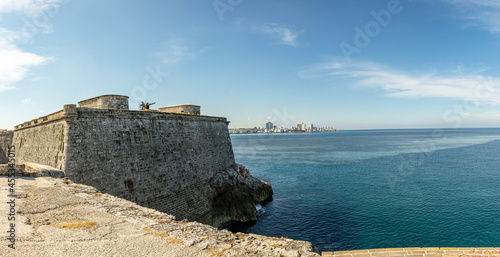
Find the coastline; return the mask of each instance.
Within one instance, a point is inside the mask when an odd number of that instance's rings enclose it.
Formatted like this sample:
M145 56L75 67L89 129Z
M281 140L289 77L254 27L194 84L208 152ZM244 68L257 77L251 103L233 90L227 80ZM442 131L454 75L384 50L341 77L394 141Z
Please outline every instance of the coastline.
M259 132L241 133L228 133L231 135L238 135L255 134L264 134L268 135L277 134L313 134L317 133L334 132L338 132L342 130L335 130L333 131L316 131L312 132L302 131L284 132Z
M337 132L341 130L333 129L323 130L311 131L307 131L289 130L277 132L271 131L264 131L263 129L257 128L232 128L234 129L229 129L229 134L233 135L238 134L292 134L299 133L297 134L304 133L312 133L333 132Z

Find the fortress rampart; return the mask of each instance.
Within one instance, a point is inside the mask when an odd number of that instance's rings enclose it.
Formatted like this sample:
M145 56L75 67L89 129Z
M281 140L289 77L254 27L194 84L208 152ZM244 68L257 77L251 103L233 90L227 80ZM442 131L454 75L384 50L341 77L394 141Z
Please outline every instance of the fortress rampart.
M164 211L182 219L197 220L199 215L210 211L210 201L204 196L206 192L199 187L206 184L216 171L223 171L231 167L235 163L227 127L226 119L213 117L194 117L168 113L110 110L77 109L77 117L68 120L70 129L67 141L68 147L66 167L67 176L78 182L94 186L112 194L131 200L142 205Z
M65 151L65 147L68 131L68 113L64 110L63 110L26 122L15 127L15 131L13 139L13 144L16 148L16 163L32 162L51 166L61 170L65 169L66 160Z
M8 161L8 147L12 144L13 136L13 131L2 130L1 132L0 130L0 164L6 164Z
M117 109L128 110L129 108L128 101L129 97L127 96L115 95L102 95L104 96L100 96L81 101L78 103L79 107L87 108L104 109Z
M16 149L16 163L35 163L54 167L65 172L67 177L76 182L93 186L100 190L173 215L180 219L194 220L217 226L230 221L244 221L255 220L255 203L270 197L272 190L269 185L245 174L245 168L238 166L235 162L228 130L226 118L199 115L149 111L130 111L123 101L129 98L112 95L108 95L79 102L79 106L66 104L62 110L51 114L16 126L13 136L5 138L5 145L9 145L11 140Z
M175 113L188 114L192 114L199 115L200 113L200 106L189 104L184 104L182 105L177 105L164 107L158 108L158 111L162 112Z

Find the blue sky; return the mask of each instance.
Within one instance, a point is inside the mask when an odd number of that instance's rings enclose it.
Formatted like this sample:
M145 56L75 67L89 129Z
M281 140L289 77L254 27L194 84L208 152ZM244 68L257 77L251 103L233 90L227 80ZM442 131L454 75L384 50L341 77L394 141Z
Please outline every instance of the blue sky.
M0 128L12 129L14 125L60 110L64 104L75 104L81 100L104 94L121 94L130 96L131 109L137 109L139 101L156 102L155 108L169 105L189 103L202 105L202 114L227 117L231 127L263 127L268 120L286 128L302 122L345 129L487 127L500 127L500 1L486 0L355 0L321 1L263 0L151 1L113 0L0 0Z

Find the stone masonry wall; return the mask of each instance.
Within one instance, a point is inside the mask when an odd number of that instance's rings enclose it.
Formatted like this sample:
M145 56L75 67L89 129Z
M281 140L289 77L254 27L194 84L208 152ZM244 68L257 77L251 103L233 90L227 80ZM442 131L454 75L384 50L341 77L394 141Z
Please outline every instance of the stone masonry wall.
M50 122L19 129L15 131L13 139L13 144L16 148L16 162L20 164L26 162L31 162L51 166L64 171L66 161L65 154L66 146L65 146L68 130L68 125L65 119L58 119Z
M0 133L0 164L7 164L8 160L7 153L8 155L8 147L11 146L13 138L13 133Z
M207 183L216 173L235 166L234 156L225 118L198 116L153 112L105 110L78 108L77 118L71 120L69 129L66 173L73 181L93 186L103 191L176 216L176 218L194 220L211 210L211 199L214 195Z
M87 108L104 109L128 110L129 108L128 101L129 97L128 96L116 95L104 95L84 100L79 102L79 107Z
M137 111L106 109L78 108L74 105L65 105L61 111L23 123L15 127L13 144L16 148L16 160L18 164L31 163L51 166L64 172L68 178L76 182L94 186L100 190L173 215L180 219L186 219L212 225L219 226L232 221L248 221L257 219L255 204L272 197L272 186L251 176L247 169L235 163L226 118L217 117L144 111Z
M163 107L159 108L158 109L159 112L174 113L179 113L194 114L199 115L201 107L196 105L192 105L186 104L184 105L180 105Z

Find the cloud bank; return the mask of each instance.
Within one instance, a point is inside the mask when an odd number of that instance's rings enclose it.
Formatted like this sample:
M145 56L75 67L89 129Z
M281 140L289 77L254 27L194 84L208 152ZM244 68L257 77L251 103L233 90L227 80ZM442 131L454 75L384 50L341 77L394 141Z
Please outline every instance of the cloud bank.
M49 57L43 57L33 53L24 52L19 46L18 41L32 36L22 29L16 30L11 30L0 26L0 93L6 91L15 89L14 83L21 81L27 76L30 68L41 65L53 59ZM59 6L60 0L2 0L0 3L0 15L4 13L15 13L24 16L33 17L49 10L53 10ZM45 32L51 31L45 23L42 27L38 26Z
M354 82L354 86L361 87L368 87L382 90L389 97L413 99L424 98L445 98L468 101L473 101L479 104L497 105L500 104L500 78L480 74L482 73L459 74L445 75L448 74L435 72L426 74L413 74L375 63L367 62L334 62L317 64L308 69L298 73L299 77L307 79L329 76L343 78L351 78Z

